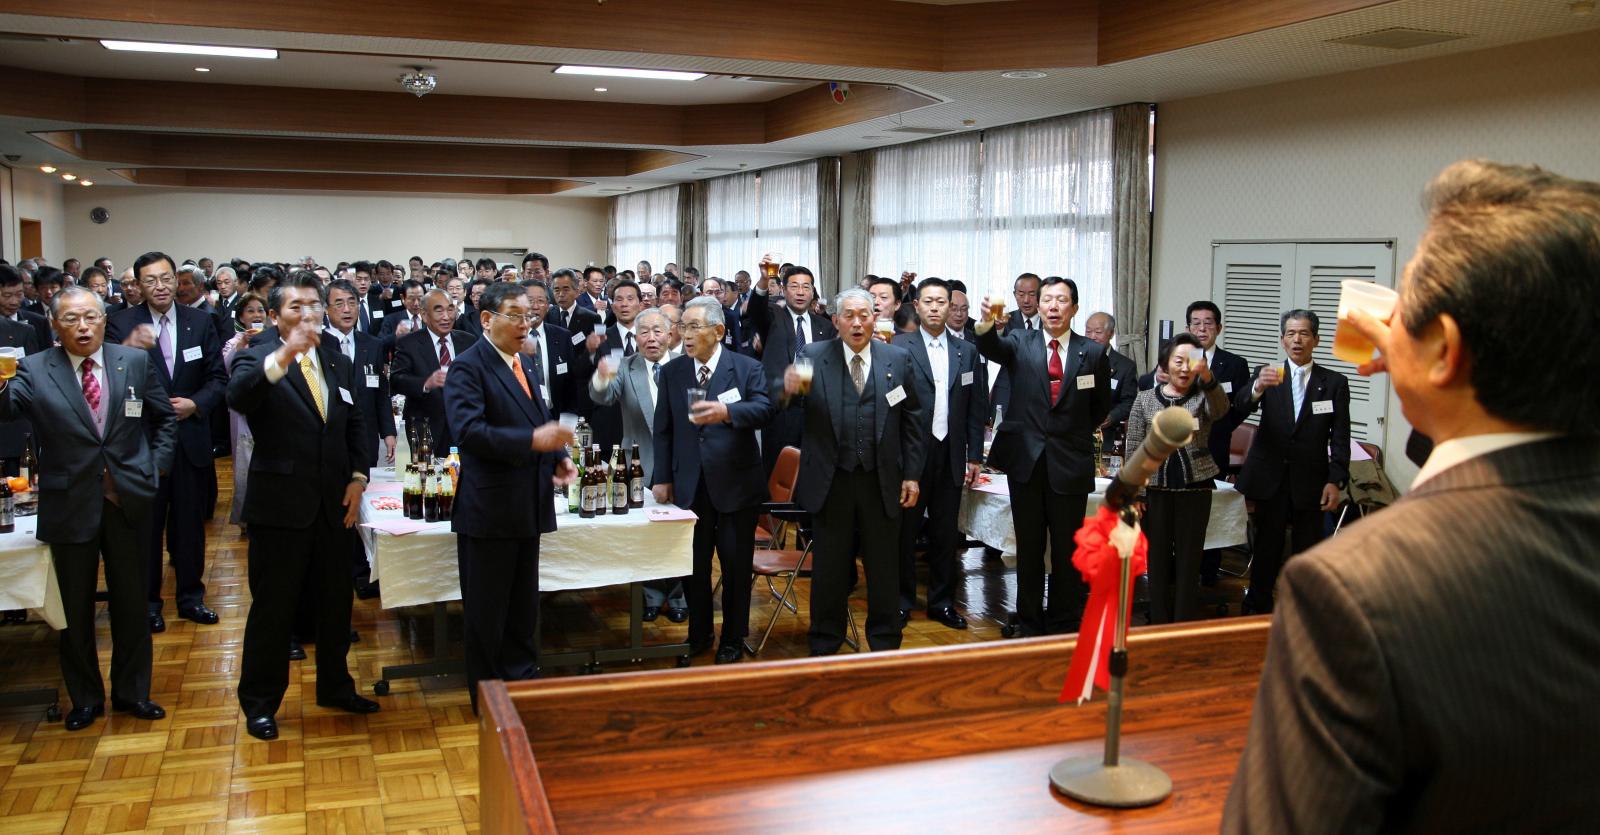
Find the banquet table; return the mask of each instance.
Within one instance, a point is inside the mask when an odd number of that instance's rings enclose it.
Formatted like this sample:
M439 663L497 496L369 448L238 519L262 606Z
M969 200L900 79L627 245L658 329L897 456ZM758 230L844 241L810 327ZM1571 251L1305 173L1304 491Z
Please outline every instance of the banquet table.
M28 610L39 616L53 629L62 630L66 625L62 603L49 545L35 539L37 516L17 516L14 532L0 534L0 610ZM52 705L50 715L54 717L57 694L55 687L0 692L0 705L17 706L41 704Z
M609 514L589 519L565 512L564 499L558 499L557 531L540 536L540 591L544 592L631 585L630 645L623 647L541 655L541 667L580 666L595 670L603 662L677 656L682 664L687 660L687 644L643 645L642 581L691 575L694 513L669 505L658 504L647 494L645 506L620 515ZM430 523L406 519L402 510L403 484L393 480L392 470L375 470L361 506L359 527L373 581L380 584L382 605L387 608L433 604L436 646L444 646L445 603L461 599L455 536L448 521ZM391 679L460 672L460 659L387 667L375 690L385 692Z

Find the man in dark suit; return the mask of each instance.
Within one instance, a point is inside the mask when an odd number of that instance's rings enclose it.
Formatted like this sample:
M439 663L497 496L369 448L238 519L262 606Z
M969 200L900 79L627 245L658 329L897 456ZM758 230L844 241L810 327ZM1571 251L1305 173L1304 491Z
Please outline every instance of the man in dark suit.
M921 324L917 332L897 334L891 343L909 351L920 373L912 379L928 420L925 460L917 504L904 512L901 528L899 616L904 624L916 600L916 542L924 511L927 515L928 617L954 629L966 629L967 621L955 610L955 592L959 578L957 519L962 491L980 473L987 398L978 369L982 362L976 346L954 337L945 328L949 299L948 283L932 276L923 280L913 292Z
M401 298L394 300L400 303L398 307L393 307L382 317L378 326L380 338L388 355L393 357L398 340L406 336L426 329L422 304L425 291L421 283L408 279L401 285Z
M1001 364L1014 384L1011 403L995 433L988 458L991 465L1007 474L1017 549L1017 602L1021 636L1076 631L1087 589L1069 558L1075 547L1073 537L1085 516L1088 494L1094 490L1093 434L1111 410L1110 365L1102 345L1070 331L1078 306L1077 286L1070 280L1051 277L1040 288L1040 330L1007 328L999 334L990 304L975 329L983 357ZM1051 554L1048 601L1046 608L1044 553L1048 534Z
M299 600L307 587L316 595L316 701L320 705L360 714L377 712L378 704L357 695L347 664L352 593L350 540L368 477L366 431L354 400L355 370L344 354L324 348L324 298L320 279L310 271L296 270L269 293L269 314L279 337L236 353L228 386L228 406L246 416L255 442L242 517L250 528L249 587L253 598L245 630L238 694L248 733L263 741L277 738L276 714L289 683L287 653Z
M55 344L54 332L51 328L48 318L23 307L25 299L25 280L17 269L9 265L0 265L0 318L8 319L31 328L34 332L37 343L41 350Z
M39 475L38 539L49 544L67 624L59 639L62 677L73 706L64 723L68 731L83 729L104 711L105 694L95 642L95 598L100 560L104 557L113 647L111 671L113 708L147 720L164 718L164 710L149 700L152 660L150 630L144 606L147 584L141 533L159 477L172 463L175 431L173 409L147 353L104 342L103 302L84 288L68 287L56 298L54 314L62 345L21 359L15 378L0 381L0 421L26 416L37 426L40 459L47 466Z
M1234 399L1250 384L1249 362L1244 358L1220 347L1215 343L1223 330L1222 311L1213 301L1199 300L1190 304L1185 312L1188 331L1200 341L1209 368L1222 387L1223 393ZM1230 456L1232 433L1249 414L1234 407L1222 418L1213 422L1207 445L1213 459L1227 475ZM1220 549L1210 549L1203 552L1200 569L1202 583L1213 587L1218 581L1222 553ZM1149 387L1156 385L1152 371Z
M769 390L782 390L785 371L806 345L836 338L839 334L834 324L825 316L810 311L815 298L814 278L807 267L794 267L783 281L781 304L769 303L770 283L764 271L753 289L743 314L743 329L760 337L762 344L762 364L768 380ZM787 446L801 447L806 420L804 407L798 400L781 406L771 425L762 433L762 458L766 475L770 477L781 449Z
M1249 588L1244 601L1244 612L1272 612L1273 588L1285 558L1309 549L1323 539L1323 513L1337 508L1342 488L1348 480L1350 440L1349 387L1343 375L1312 362L1313 351L1319 340L1319 320L1312 310L1290 310L1281 317L1281 341L1289 360L1282 366L1263 366L1252 386L1238 388L1234 410L1247 416L1259 407L1263 410L1258 430L1237 481L1238 490L1255 504L1256 533ZM1293 550L1286 556L1283 549L1286 530L1293 527Z
M403 416L407 426L421 426L416 421L426 421L432 438L432 449L443 454L454 444L446 416L443 391L450 363L477 340L453 330L455 309L444 290L435 290L428 293L421 302L425 326L420 331L401 337L396 344L392 362L390 383L393 391L406 396Z
M1531 168L1468 160L1449 167L1428 189L1430 223L1401 281L1398 307L1385 324L1365 315L1345 319L1381 351L1361 372L1389 371L1408 420L1439 443L1404 498L1295 559L1285 568L1247 742L1224 811L1222 831L1232 833L1334 828L1344 832L1600 831L1600 799L1592 776L1600 770L1599 654L1600 569L1593 544L1600 539L1600 452L1594 415L1600 358L1592 349L1592 320L1600 302L1600 183L1574 181ZM1507 322L1539 322L1537 340Z
M609 300L604 291L607 281L603 268L590 265L583 270L577 303L600 315L608 314ZM646 276L641 276L639 281L648 280Z
M1013 282L1013 294L1018 306L1007 314L1006 328L1009 332L1041 330L1043 325L1040 310L1041 278L1029 271L1018 276ZM991 396L991 405L1001 407L1003 416L1009 407L1011 380L1006 368L1001 368L997 374ZM989 314L985 310L984 319Z
M366 432L364 461L369 468L394 464L397 435L392 408L388 375L381 342L358 328L357 323L360 296L354 283L340 279L328 285L327 334L333 342L333 347L351 361L355 374L353 395L361 411Z
M571 483L577 472L566 451L573 432L558 423L535 394L539 373L527 355L518 352L528 333L529 313L526 294L516 282L497 282L480 299L480 324L487 338L477 340L459 356L446 383L445 398L452 435L459 439L462 467L450 527L456 534L465 631L464 636L468 684L473 707L477 710L477 682L487 679L520 680L538 675L539 536L556 530L553 486Z
M574 334L550 322L548 316L552 309L549 287L542 281L527 279L520 282L528 298L530 322L529 343L524 352L531 356L545 387L539 395L552 414L570 413L586 416L592 413L593 402L582 387L591 370L582 334Z
M634 321L642 306L637 283L623 281L617 284L612 290L610 310L614 317L613 323L606 328L602 345L599 332L590 334L586 346L592 362L601 354L608 354L613 351L621 351L624 358L637 354L637 336L634 332ZM609 458L612 448L623 440L621 407L614 405L601 405L596 403L589 420L594 427L594 442L600 445L602 456Z
M1136 366L1133 360L1114 349L1111 344L1116 334L1116 321L1109 313L1098 312L1091 315L1086 321L1084 336L1104 346L1111 366L1111 385L1114 405L1100 427L1107 431L1106 442L1123 435L1124 426L1139 390Z
M575 334L580 333L586 337L602 325L602 318L590 307L585 307L577 302L580 295L579 282L575 271L564 268L553 272L551 280L552 305L546 318L553 324Z
M653 422L655 434L652 485L657 502L672 502L697 514L694 535L694 572L685 582L689 611L689 641L693 654L710 648L713 641L711 558L715 549L722 574L723 627L714 663L725 664L741 660L748 629L754 537L758 509L769 497L765 478L751 464L759 453L756 432L770 421L773 410L760 364L726 347L722 303L708 297L689 302L682 315L685 354L663 366ZM706 399L691 405L684 393L691 388L703 389ZM614 292L620 312L624 293Z
M27 418L19 417L0 426L0 473L7 475L19 475L20 460L33 430ZM20 352L19 356L38 354L41 349L36 333L32 328L10 319L0 318L0 345ZM12 270L8 265L0 265L0 271Z
M788 366L783 377L785 394L803 408L805 437L794 495L797 503L814 517L816 531L809 639L812 656L836 653L845 636L850 575L859 549L868 588L867 642L872 650L896 649L900 646L902 625L899 615L900 526L904 509L917 506L925 460L928 406L918 399L915 364L907 350L873 339L873 297L864 290L850 289L838 295L834 323L841 337L808 344L800 354L813 365L808 391L801 370Z
M724 309L724 319L727 328L724 338L724 347L739 353L741 341L745 341L742 336L739 315L737 308L729 305L733 295L730 287L717 277L708 277L701 283L701 294L717 299Z
M135 260L134 269L145 304L119 312L107 320L106 339L133 347L145 348L177 415L177 449L168 476L161 480L153 502L148 530L149 616L153 632L165 630L161 592L163 537L174 569L178 616L199 624L215 624L219 617L204 602L205 521L214 504L215 467L209 415L223 405L227 375L222 365L221 343L214 316L176 303L177 271L172 258L161 252L147 252Z

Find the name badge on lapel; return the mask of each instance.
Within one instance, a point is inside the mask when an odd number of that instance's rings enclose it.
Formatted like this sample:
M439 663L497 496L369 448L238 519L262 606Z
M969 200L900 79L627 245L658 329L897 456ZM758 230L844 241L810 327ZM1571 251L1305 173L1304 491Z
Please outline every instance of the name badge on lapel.
M565 362L556 364L554 373L558 375L566 374L568 366Z
M1094 388L1095 382L1095 376L1092 374L1076 376L1076 388L1079 390L1088 390Z
M741 394L737 388L733 388L723 392L717 396L717 399L724 404L731 404L740 402L742 398Z
M1332 400L1322 400L1320 401L1313 401L1311 405L1311 410L1312 414L1332 414L1334 410Z
M582 332L576 332L572 334L571 343L576 346L585 343L586 337Z
M1110 379L1109 384L1112 391L1118 390L1120 386L1120 380L1114 377Z
M963 386L969 386L973 384L975 375L974 372L968 371L961 374L960 383Z
M366 383L365 383L368 388L376 388L380 386L380 376L376 374L366 374L365 377Z
M904 390L903 386L897 385L887 393L886 400L887 404L892 407L897 405L905 399L907 395Z
M124 402L124 417L137 419L142 418L142 414L143 404L136 394L134 389L131 385L128 389L128 395Z
M382 319L385 314L383 310L378 309L374 309L369 311L370 318L375 319Z
M190 362L201 359L202 354L202 350L200 346L193 346L182 351L182 358L184 362Z
M339 386L338 392L342 400L348 405L354 405L354 401L352 396L348 389Z

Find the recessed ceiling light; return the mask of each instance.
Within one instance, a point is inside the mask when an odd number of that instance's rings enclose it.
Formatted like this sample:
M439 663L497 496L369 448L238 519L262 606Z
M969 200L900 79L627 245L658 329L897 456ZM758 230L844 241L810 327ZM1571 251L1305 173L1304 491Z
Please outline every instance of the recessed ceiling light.
M201 73L207 73L211 71L208 67L195 67L194 70Z
M887 138L880 135L868 135L861 137L865 140L881 140Z
M607 92L608 88L604 87L595 87L593 91L602 93Z
M553 73L592 76L619 77L664 80L693 81L705 77L706 73L640 69L566 65L562 65L554 69Z
M92 181L88 180L80 180L79 182L81 186L85 186L86 187L95 185Z
M1015 71L1008 71L1001 74L1003 78L1014 79L1038 79L1047 77L1048 73L1040 71L1021 70Z
M55 166L46 164L39 167L41 171L46 174L50 174L54 173L58 170Z
M78 178L75 174L68 173L61 174L62 179L69 182L74 181Z
M113 40L99 40L102 46L110 50L124 51L215 56L266 59L277 59L278 53L277 49L165 43Z

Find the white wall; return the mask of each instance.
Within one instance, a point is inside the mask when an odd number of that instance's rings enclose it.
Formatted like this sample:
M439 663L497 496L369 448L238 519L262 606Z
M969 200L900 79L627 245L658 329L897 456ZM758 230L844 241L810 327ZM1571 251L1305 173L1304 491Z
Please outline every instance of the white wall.
M7 226L4 237L4 257L15 264L20 258L20 220L24 218L41 222L43 255L50 265L59 267L67 257L64 212L64 182L53 176L47 176L33 169L21 168L10 171L10 192L4 207ZM75 187L79 192L92 190L87 188Z
M1158 114L1151 328L1162 318L1181 320L1188 301L1210 297L1211 241L1223 239L1397 238L1399 266L1409 259L1424 225L1419 196L1430 178L1454 160L1473 157L1539 165L1568 176L1600 181L1600 31L1430 60L1159 104ZM1391 397L1386 462L1389 473L1407 486L1415 472L1402 454L1409 430L1396 399Z
M66 245L83 262L104 255L125 266L143 252L159 249L180 259L203 257L288 261L308 254L325 264L361 259L403 260L417 254L430 262L446 257L461 258L463 248L531 248L550 257L553 267L604 259L608 220L605 199L587 198L383 195L377 194L239 192L98 186L67 190ZM90 209L97 206L108 208L111 218L103 225L89 221Z

